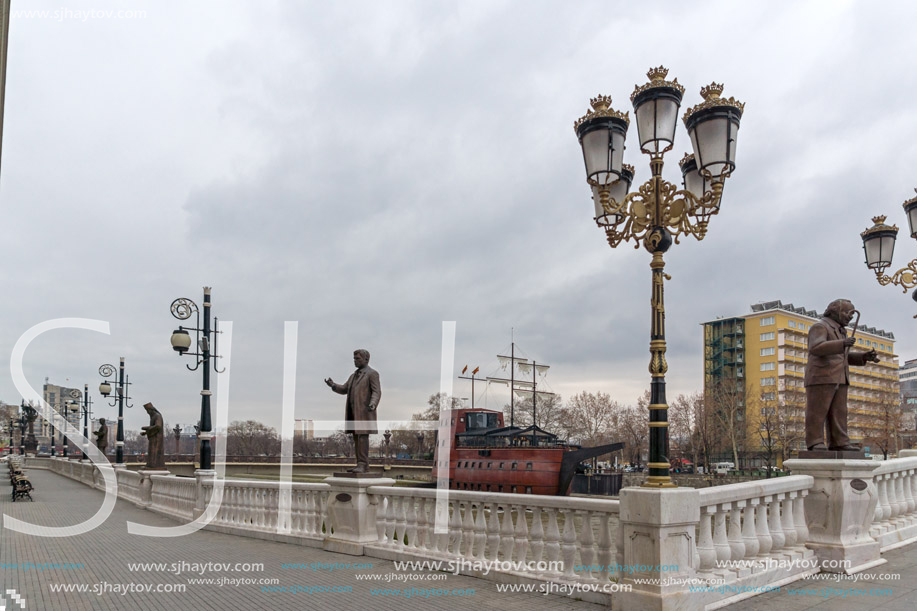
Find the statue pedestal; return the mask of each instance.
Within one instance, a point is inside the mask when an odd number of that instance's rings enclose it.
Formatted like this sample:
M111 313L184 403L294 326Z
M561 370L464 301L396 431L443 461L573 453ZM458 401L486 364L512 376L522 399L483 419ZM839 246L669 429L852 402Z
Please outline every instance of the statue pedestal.
M328 522L334 530L325 537L322 546L324 550L353 555L363 555L364 544L377 542L379 538L377 528L377 500L366 491L371 486L393 486L395 479L374 476L374 474L358 474L348 473L340 476L327 477L324 481L330 485L331 489L328 501Z
M139 492L140 500L138 505L142 507L149 507L152 503L151 495L152 491L152 483L151 476L156 475L170 475L171 473L167 470L144 470L146 469L137 471L141 478L139 485Z
M810 475L816 480L805 500L805 512L809 535L806 545L816 553L823 572L852 574L886 563L880 556L880 544L868 534L878 499L877 491L872 474L880 466L879 462L870 460L806 459L801 458L784 461L784 466L796 474Z
M821 459L836 460L840 459L855 460L867 460L865 450L848 451L840 450L800 450L798 454L798 459Z

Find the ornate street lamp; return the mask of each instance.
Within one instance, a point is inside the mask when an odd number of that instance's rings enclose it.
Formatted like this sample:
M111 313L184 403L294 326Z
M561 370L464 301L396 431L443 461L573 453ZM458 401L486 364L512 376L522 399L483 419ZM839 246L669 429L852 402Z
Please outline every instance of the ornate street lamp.
M89 434L88 423L91 418L91 399L88 390L88 384L84 384L83 401L81 408L83 419L83 435L84 439L83 444L81 462L86 462L88 459ZM75 390L71 392L75 398L79 398L79 391Z
M212 470L211 440L212 436L211 412L210 367L212 357L214 372L218 374L224 372L216 367L216 359L220 358L217 348L218 328L218 319L213 316L213 326L211 330L211 287L203 287L203 328L201 324L201 315L196 303L186 298L180 298L173 301L171 311L174 317L180 320L186 320L196 313L197 327L191 328L180 326L172 333L171 342L173 349L181 355L188 355L197 358L194 368L187 364L188 370L195 371L203 364L203 386L201 392L201 417L198 435L200 446L200 470ZM191 338L188 331L195 330L198 352L188 352L191 347ZM213 334L213 352L209 345Z
M123 413L125 402L131 399L127 394L126 387L130 385L128 378L125 374L125 358L121 356L117 378L112 380L117 383L117 397L109 404L111 407L118 406L118 418L116 440L116 464L123 465L123 450L124 442ZM99 369L99 373L103 378L113 378L116 370L113 365L103 364ZM107 379L103 379L99 387L100 394L106 398L112 393L112 385ZM133 404L127 404L127 408L132 408Z
M661 66L648 71L649 83L636 87L631 97L636 118L640 151L649 156L652 177L635 192L629 193L634 174L632 167L623 163L624 140L630 120L629 115L611 108L611 97L600 95L590 101L592 108L573 125L583 151L587 180L593 192L596 225L605 230L608 243L612 248L631 240L651 253L652 281L650 351L651 394L649 421L649 475L644 487L674 487L669 474L667 408L664 377L667 370L663 279L671 279L664 271L663 254L684 234L703 240L710 218L718 213L725 180L734 171L736 139L744 104L734 99L721 97L723 86L715 83L701 89L702 102L687 111L683 118L694 152L681 160L682 188L662 179L663 157L673 147L678 113L684 89L676 80L666 81L668 70Z
M890 276L885 274L886 268L890 266L892 262L898 227L886 224L886 216L881 215L872 218L874 225L861 233L867 267L875 272L878 281L882 286L890 284L901 286L904 293L917 286L917 259L912 260L907 266L896 271ZM904 202L903 207L908 219L911 237L917 238L917 196ZM913 299L917 300L917 290L912 295Z

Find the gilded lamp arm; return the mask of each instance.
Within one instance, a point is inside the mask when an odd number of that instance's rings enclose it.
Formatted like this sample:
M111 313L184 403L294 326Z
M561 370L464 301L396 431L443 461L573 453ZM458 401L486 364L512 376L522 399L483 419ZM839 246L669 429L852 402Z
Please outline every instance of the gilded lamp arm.
M890 284L901 286L904 293L912 288L917 287L917 259L910 262L907 266L898 270L890 277L884 273L884 270L876 269L876 276L879 283L884 286Z

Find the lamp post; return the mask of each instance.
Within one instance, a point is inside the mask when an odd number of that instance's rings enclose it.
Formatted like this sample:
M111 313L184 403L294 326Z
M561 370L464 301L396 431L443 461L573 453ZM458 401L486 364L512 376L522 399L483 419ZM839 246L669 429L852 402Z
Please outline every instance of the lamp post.
M917 287L917 259L913 260L890 276L885 274L886 268L891 265L898 230L898 226L886 224L886 216L877 216L872 218L874 225L861 233L867 267L874 270L878 281L882 286L890 284L902 287L903 293L912 288ZM917 196L904 202L903 207L908 220L911 237L917 238ZM917 290L911 296L917 302Z
M67 458L69 454L69 439L66 433L66 427L70 424L70 418L71 408L74 402L71 398L62 402L63 410L61 425L59 428L62 444L62 457ZM70 396L78 399L80 396L80 391L74 389L70 391Z
M25 455L25 434L26 418L24 414L20 413L18 424L18 428L20 433L20 442L19 455Z
M701 89L702 102L687 111L683 117L694 152L681 160L682 188L662 179L663 157L673 146L678 113L684 89L676 80L666 81L668 70L661 66L648 70L649 83L636 87L631 97L637 124L640 151L648 155L652 177L635 192L629 194L634 168L623 163L624 144L630 116L611 108L611 97L600 95L590 101L592 108L573 125L582 148L588 182L593 194L596 224L605 231L608 243L612 248L631 240L651 253L651 318L650 349L651 399L649 407L649 474L644 486L658 488L674 487L669 474L667 406L665 392L666 359L664 281L671 278L664 271L663 254L684 234L703 240L710 218L718 213L725 180L734 171L736 139L744 104L734 99L720 97L724 86L714 83Z
M203 364L203 381L201 393L201 411L199 435L200 447L200 469L204 471L212 470L211 444L212 432L211 414L210 363L212 357L214 373L223 373L216 366L216 359L220 358L217 350L218 326L218 319L213 316L213 326L211 330L211 287L203 287L203 327L201 327L201 316L197 304L190 299L182 298L174 300L170 308L174 317L180 320L186 320L196 313L197 326L193 328L180 326L172 333L171 342L173 349L181 355L187 354L197 358L194 368L187 364L188 370L195 371ZM195 330L198 352L190 353L191 341L189 332ZM213 351L211 351L211 333L213 337Z
M117 397L109 404L111 407L118 406L118 418L116 438L116 464L123 465L124 430L123 425L123 413L125 402L131 399L127 394L126 387L130 385L128 378L125 374L125 358L121 357L116 379L114 365L104 364L99 368L99 374L104 378L99 387L100 394L106 398L111 394L112 386L107 378L111 378L117 385ZM128 409L134 406L128 403Z
M81 462L84 462L88 460L89 434L89 427L88 423L91 418L91 399L88 390L88 384L84 384L83 401L81 408L83 419L83 435L84 439L83 444Z

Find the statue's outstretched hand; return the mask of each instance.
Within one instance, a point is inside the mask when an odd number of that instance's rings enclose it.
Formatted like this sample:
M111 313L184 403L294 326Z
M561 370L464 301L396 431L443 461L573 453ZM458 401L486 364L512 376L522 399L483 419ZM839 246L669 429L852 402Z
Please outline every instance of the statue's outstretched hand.
M334 384L333 380L329 377L330 378L326 378L324 381L329 387L333 387L334 385Z

